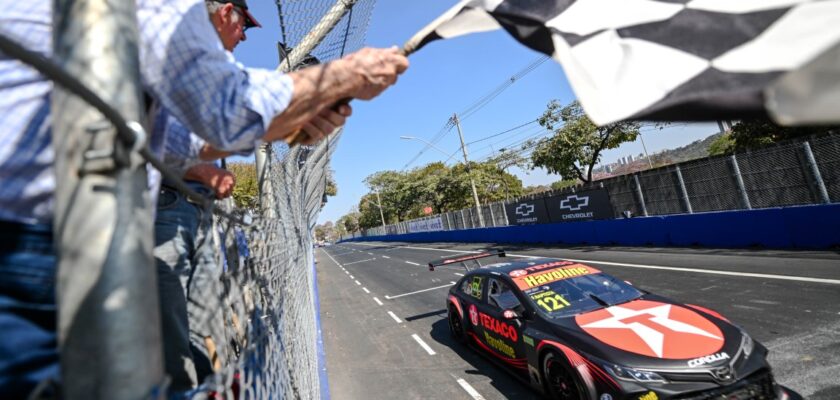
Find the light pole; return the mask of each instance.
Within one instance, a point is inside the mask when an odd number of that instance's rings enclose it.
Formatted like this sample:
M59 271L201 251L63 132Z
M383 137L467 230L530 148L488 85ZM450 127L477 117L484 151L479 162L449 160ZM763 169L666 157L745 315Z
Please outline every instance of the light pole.
M484 223L483 216L481 212L481 205L479 200L475 183L471 170L470 164L468 159L468 155L460 124L457 114L454 114L451 120L457 128L460 140L462 153L469 178L476 208L479 220L479 226L484 227ZM423 139L410 136L400 136L401 139L413 140L417 140L425 143L436 150L448 157L448 154L431 143Z
M382 226L385 227L386 225L384 217L383 209L382 208L380 195L378 190L375 190L375 191L377 198L377 203L373 203L372 201L363 198L364 201L367 201L374 204L379 208Z

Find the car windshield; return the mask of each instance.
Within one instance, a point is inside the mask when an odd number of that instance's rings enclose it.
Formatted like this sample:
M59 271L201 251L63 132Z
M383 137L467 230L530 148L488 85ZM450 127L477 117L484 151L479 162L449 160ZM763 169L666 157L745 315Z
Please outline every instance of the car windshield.
M539 275L545 275L554 271L544 272L537 275L531 274L530 277L535 277L528 283L534 283L528 287L520 286L526 297L535 308L554 318L574 315L630 301L640 297L643 293L627 283L589 267L588 271L578 275L552 280L550 276L546 279L538 280ZM554 270L564 270L569 272L568 268Z

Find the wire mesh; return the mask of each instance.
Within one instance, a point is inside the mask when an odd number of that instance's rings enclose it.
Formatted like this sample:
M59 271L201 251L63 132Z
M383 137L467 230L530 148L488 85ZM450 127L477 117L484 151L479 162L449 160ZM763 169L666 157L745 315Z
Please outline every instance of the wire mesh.
M622 175L583 185L523 196L506 203L510 205L523 201L592 189L603 188L609 193L610 201L616 216L628 210L635 216L643 216L642 197L648 215L668 215L688 212L676 172L676 166L679 166L692 212L702 212L746 209L745 195L752 208L762 208L821 203L819 192L820 182L824 185L832 203L840 201L840 134L833 133L827 135L734 155L738 169L733 165L732 156L717 156L694 160L633 174ZM442 214L444 230L469 229L478 226L477 214L474 207ZM482 214L487 227L508 225L503 202L482 206ZM819 182L805 156L804 143L810 144L819 174ZM375 235L378 231L366 230L359 233L365 236ZM742 193L738 183L738 172L745 185ZM641 188L641 197L636 184L636 177Z

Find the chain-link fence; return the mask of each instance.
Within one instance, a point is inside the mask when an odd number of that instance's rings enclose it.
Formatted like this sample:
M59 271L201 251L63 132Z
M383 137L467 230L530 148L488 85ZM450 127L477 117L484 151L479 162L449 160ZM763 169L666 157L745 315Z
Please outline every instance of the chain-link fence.
M779 144L734 155L709 157L666 166L637 173L612 177L588 184L523 197L507 202L509 206L528 200L602 188L608 192L615 218L628 213L633 216L649 216L774 207L840 202L840 134L834 133L798 141ZM440 218L443 230L471 229L480 227L477 209L470 208L404 222L399 224L373 228L351 235L356 237L410 233L412 222ZM494 203L480 207L486 227L509 225L504 203Z

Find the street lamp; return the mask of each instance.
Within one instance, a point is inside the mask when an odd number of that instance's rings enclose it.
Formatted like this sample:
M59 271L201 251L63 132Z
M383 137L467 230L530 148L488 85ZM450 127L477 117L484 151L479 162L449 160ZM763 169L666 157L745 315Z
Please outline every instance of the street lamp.
M460 122L456 113L450 120L457 128L459 136L464 160L468 175L469 175L471 187L477 212L479 219L479 224L482 228L485 226L483 216L481 211L481 207L469 161L468 160L468 155L466 146L461 129ZM417 140L425 143L436 150L447 156L446 152L438 148L426 140L410 136L400 136L401 139L413 140Z

